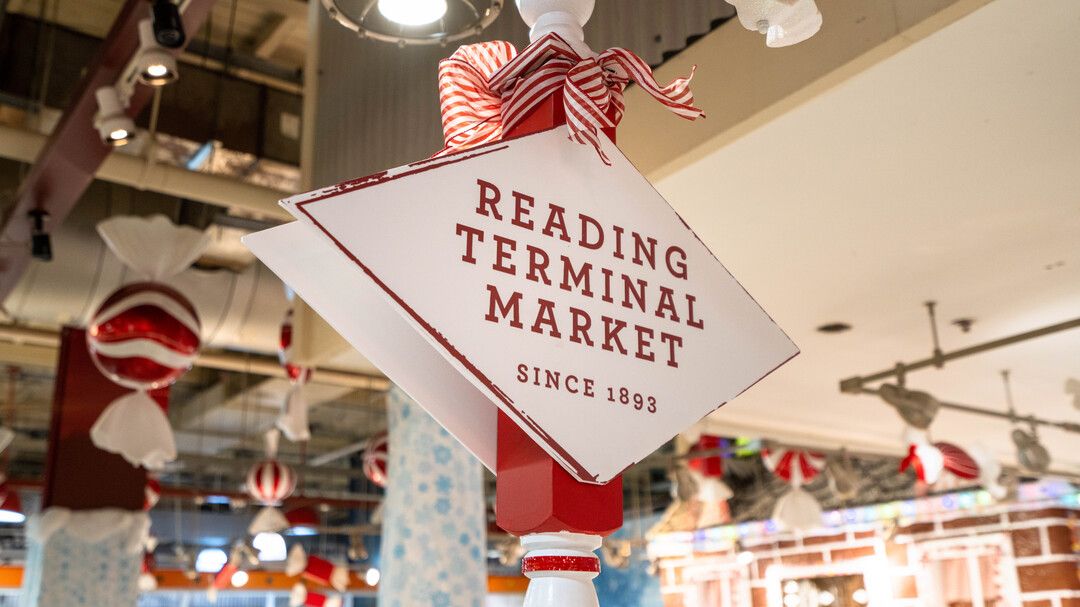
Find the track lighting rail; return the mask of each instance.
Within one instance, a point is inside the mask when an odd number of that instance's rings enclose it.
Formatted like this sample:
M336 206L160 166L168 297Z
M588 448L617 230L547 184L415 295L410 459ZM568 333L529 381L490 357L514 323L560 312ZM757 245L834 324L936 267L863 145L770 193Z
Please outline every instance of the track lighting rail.
M942 401L938 401L941 408L959 411L967 413L1002 419L1017 423L1026 423L1032 426L1038 426L1053 427L1068 432L1080 434L1080 423L1050 420L1033 415L1023 415L971 405ZM880 396L880 390L862 387L858 393Z
M921 369L932 366L940 368L947 362L1055 333L1080 327L1080 317L1052 325L945 353L938 351L931 357L908 363L901 362L891 368L864 376L855 376L840 381L840 389L842 393L857 394L866 393L865 384L893 377L901 378L907 372ZM980 409L976 409L990 413L998 413ZM869 393L877 394L872 389ZM1006 413L999 414L1007 417Z

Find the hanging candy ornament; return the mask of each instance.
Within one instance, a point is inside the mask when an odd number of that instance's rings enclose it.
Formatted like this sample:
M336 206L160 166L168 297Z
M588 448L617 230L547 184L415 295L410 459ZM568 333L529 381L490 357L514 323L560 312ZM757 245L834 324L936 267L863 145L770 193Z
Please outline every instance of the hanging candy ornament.
M144 501L143 510L148 511L154 508L160 500L161 494L161 485L159 479L148 475L144 489Z
M285 572L287 576L292 577L301 576L304 580L321 586L333 588L339 592L346 592L349 580L348 569L344 566L335 564L320 557L307 555L301 544L294 544L288 555L285 565Z
M909 467L913 470L918 481L926 485L932 485L938 481L944 468L944 456L940 449L931 443L926 433L911 427L907 427L904 433L904 440L909 444L907 456L900 461L899 472L905 472Z
M148 550L144 553L140 569L140 574L137 580L138 589L142 592L152 592L158 588L158 581L154 572L156 565L153 552Z
M365 475L371 482L380 487L385 487L388 480L388 433L380 432L370 438L364 450L362 458L362 469Z
M309 591L302 583L298 583L291 589L289 603L290 607L342 607L342 599L338 596L329 596L319 592L313 591Z
M312 371L309 367L298 365L293 362L293 325L294 309L289 309L280 328L280 334L278 355L291 387L276 424L288 440L295 442L310 440L310 432L308 420L308 404L303 386L311 379Z
M941 452L943 459L943 469L948 472L957 477L964 480L976 480L979 476L979 466L973 457L960 447L954 444L946 442L937 442L933 445Z
M91 429L91 439L98 448L121 455L133 465L157 470L176 457L175 440L165 412L146 392L170 385L192 366L201 344L199 319L193 306L182 294L160 282L188 268L209 244L208 235L191 228L175 226L163 216L147 218L123 216L102 221L97 225L98 232L115 255L137 274L149 278L151 282L138 282L124 286L109 296L92 316L87 328L87 343L90 355L98 369L113 382L135 391L117 399L104 410Z
M274 429L266 434L266 458L252 467L247 474L246 487L250 496L264 506L249 525L249 533L254 536L261 532L279 531L288 528L289 522L277 507L292 494L296 486L296 476L292 468L276 460L279 437L279 433Z
M813 452L779 448L781 449L762 449L762 456L767 468L775 475L789 484L790 488L785 494L779 497L773 510L772 518L785 528L794 531L807 531L821 527L823 512L819 503L802 485L811 482L821 471L825 464L825 455Z
M701 508L696 527L705 528L727 523L730 519L730 511L726 502L735 494L722 479L724 472L723 459L720 453L705 457L692 459L688 462L689 472L697 486L696 500L700 502ZM703 434L698 439L693 449L697 451L716 450L724 446L723 438L718 436Z

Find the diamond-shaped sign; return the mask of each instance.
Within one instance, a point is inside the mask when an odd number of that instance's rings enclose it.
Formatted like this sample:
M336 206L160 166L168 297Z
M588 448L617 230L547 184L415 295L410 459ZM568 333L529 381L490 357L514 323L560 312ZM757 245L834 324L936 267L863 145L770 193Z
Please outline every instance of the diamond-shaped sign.
M494 407L499 407L581 482L604 483L798 353L797 348L698 239L676 213L614 146L605 142L612 166L603 165L592 148L572 143L560 128L407 166L288 199L282 204L303 221L249 237L244 242L331 323L492 468L494 449Z

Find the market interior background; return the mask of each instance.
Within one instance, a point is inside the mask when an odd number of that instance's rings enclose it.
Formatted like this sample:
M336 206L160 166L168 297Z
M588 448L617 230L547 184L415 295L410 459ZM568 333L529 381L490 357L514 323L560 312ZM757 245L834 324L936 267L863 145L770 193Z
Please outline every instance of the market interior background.
M605 542L598 590L604 606L997 605L1080 606L1080 488L1080 118L1080 4L1072 0L818 0L825 24L815 38L776 50L738 22L735 8L722 0L600 0L585 33L594 50L622 45L645 57L663 83L697 65L693 91L709 118L693 125L670 118L632 87L617 138L622 149L803 352L798 358L625 473L625 527ZM327 588L353 606L374 605L390 548L382 540L386 470L389 382L373 364L338 338L239 242L242 236L286 221L277 199L429 156L442 147L436 68L452 47L401 45L361 38L330 18L318 0L202 0L210 12L178 60L178 81L154 90L135 122L139 137L112 152L86 191L46 221L52 260L30 258L28 218L11 212L51 131L62 124L119 15L150 6L137 0L3 0L0 4L0 204L5 210L0 256L0 421L14 436L0 458L7 514L11 494L25 516L39 511L58 440L57 363L66 328L85 329L106 296L135 278L95 229L106 217L159 215L209 234L211 243L190 268L165 281L191 300L201 321L201 357L168 391L168 414L179 457L153 476L152 545L139 606L287 605L296 580L285 574L285 551L297 545L350 571L345 588ZM282 441L276 458L298 477L296 491L282 504L290 528L250 549L249 524L261 507L246 487L249 470L263 459L264 437L296 388L278 362L283 322L291 309L304 365L315 369L303 389L309 406L310 440ZM488 528L459 559L481 562L488 579L487 606L520 605L525 586L517 542L493 525L494 477L484 470L481 492ZM0 605L17 605L31 542L18 513L0 519ZM777 507L800 484L778 471L777 456L805 466L811 524L786 524ZM463 42L498 39L525 46L529 32L510 2L490 27ZM932 461L904 467L924 436L946 461L939 478L923 478ZM114 479L84 468L76 484L104 494ZM1026 337L954 359L934 359L935 348L946 354L1017 335ZM243 572L214 594L207 590L226 563Z

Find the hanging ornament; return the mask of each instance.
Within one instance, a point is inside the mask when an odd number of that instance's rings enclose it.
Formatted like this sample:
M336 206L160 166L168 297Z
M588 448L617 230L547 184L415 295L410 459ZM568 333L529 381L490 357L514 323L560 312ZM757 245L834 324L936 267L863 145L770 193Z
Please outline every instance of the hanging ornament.
M374 484L380 487L386 487L388 479L388 446L389 440L387 432L380 432L369 439L362 455L362 469L366 477Z
M301 583L296 583L290 592L289 607L342 607L342 599L338 596L330 596L314 591L310 591Z
M144 488L144 501L143 510L148 511L154 508L160 500L161 494L161 485L159 480L152 476L148 476Z
M154 572L156 566L153 552L148 550L144 553L140 569L140 574L137 580L138 589L142 592L152 592L158 588L158 583L157 578Z
M16 436L13 430L5 426L0 426L0 453L3 453L11 444Z
M291 467L281 463L276 459L280 435L277 430L271 430L265 435L266 451L266 458L252 467L247 474L246 487L249 495L263 506L249 527L249 534L255 535L261 532L279 531L288 528L289 524L285 517L277 507L292 494L296 486L296 476Z
M933 444L942 454L944 470L961 479L966 480L976 480L979 476L979 464L965 450L954 444L947 442L937 442Z
M861 490L860 475L846 449L842 449L838 454L828 457L825 466L829 487L837 499L845 501L855 498Z
M305 580L321 586L333 588L339 592L346 592L349 580L349 574L347 568L341 565L337 565L320 557L307 555L301 544L294 544L288 555L285 565L285 572L287 576L292 577L300 576Z
M312 371L309 367L298 365L293 362L293 325L294 309L289 309L281 326L278 353L279 360L291 385L288 395L276 424L288 440L295 442L310 440L310 432L308 420L308 403L306 399L304 387L311 378Z
M691 459L688 463L689 471L698 489L694 498L700 502L700 512L696 524L696 528L706 528L720 525L730 521L730 512L727 502L734 494L728 485L722 480L724 472L724 463L721 454ZM692 450L700 451L721 449L724 445L723 438L715 435L701 434Z
M940 450L931 443L926 433L911 427L907 427L904 433L905 441L909 444L907 456L900 461L899 472L904 472L910 467L914 472L918 481L926 485L932 485L937 482L944 468L944 456Z
M823 513L820 505L810 493L803 489L802 485L813 481L824 467L826 457L821 453L781 448L773 449L762 449L762 456L767 468L775 475L790 485L789 490L777 500L772 516L783 528L795 531L808 531L821 526Z
M182 294L160 282L187 268L209 244L208 235L188 227L177 226L161 215L148 218L124 216L107 219L97 225L98 232L117 257L136 273L149 278L151 282L138 282L124 286L109 296L93 315L87 327L87 343L90 355L98 369L112 381L135 391L117 399L103 411L91 429L91 439L98 448L121 455L133 465L157 470L176 457L175 441L167 416L147 392L169 386L192 366L201 344L199 319L194 307Z

